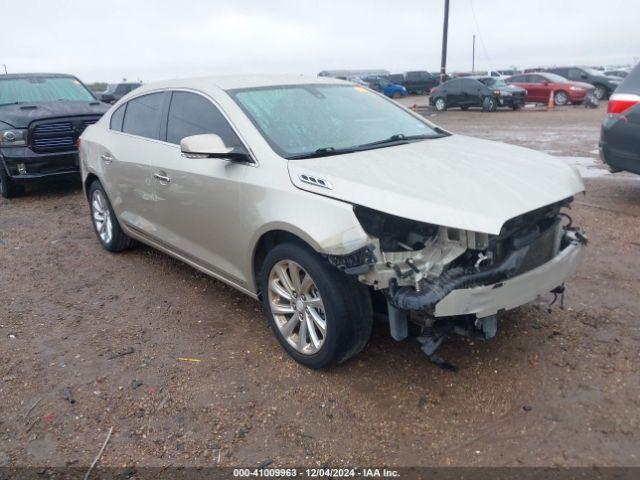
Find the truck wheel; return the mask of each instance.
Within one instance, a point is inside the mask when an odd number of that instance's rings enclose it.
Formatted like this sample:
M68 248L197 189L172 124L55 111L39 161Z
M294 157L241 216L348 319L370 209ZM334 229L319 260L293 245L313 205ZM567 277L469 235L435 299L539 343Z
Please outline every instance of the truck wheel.
M563 106L568 104L569 100L569 98L566 92L562 91L559 91L554 94L554 101L555 105L559 106Z
M300 363L310 368L318 369L342 362L355 355L366 345L371 333L373 316L370 296L366 287L358 282L356 278L342 273L306 245L290 242L278 245L268 252L261 268L260 279L263 307L276 337L288 354Z
M439 97L435 100L434 104L437 111L445 111L447 108L447 104L445 98L441 97Z
M89 199L92 222L95 232L103 248L111 252L119 252L134 247L137 242L126 235L121 228L104 190L100 182L96 180L91 185L89 189Z
M14 184L6 171L4 165L0 162L0 195L5 198L12 198L21 195L24 191L24 186Z

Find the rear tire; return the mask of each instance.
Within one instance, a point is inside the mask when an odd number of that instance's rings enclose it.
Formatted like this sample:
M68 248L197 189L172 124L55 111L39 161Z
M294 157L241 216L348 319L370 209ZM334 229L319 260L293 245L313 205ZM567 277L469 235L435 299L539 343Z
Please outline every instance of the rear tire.
M20 185L16 185L11 179L7 173L3 164L0 161L0 196L7 199L16 197L24 193L24 186Z
M102 247L111 252L118 252L132 248L138 243L135 240L127 236L121 228L105 191L100 182L96 180L91 185L88 192L92 223L95 232Z
M301 364L314 369L321 369L344 361L359 353L368 341L372 328L373 318L370 294L365 286L358 282L357 278L343 274L310 248L300 242L288 242L277 245L267 253L259 274L263 307L276 338L289 355Z

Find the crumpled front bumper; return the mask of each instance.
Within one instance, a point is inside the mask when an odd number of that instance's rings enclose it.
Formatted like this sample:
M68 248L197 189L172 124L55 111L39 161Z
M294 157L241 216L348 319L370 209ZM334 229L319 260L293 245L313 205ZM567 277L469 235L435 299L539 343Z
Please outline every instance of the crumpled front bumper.
M495 314L502 310L509 310L532 301L539 295L547 293L563 284L576 269L585 244L577 237L551 260L536 268L514 277L493 284L453 290L435 305L435 317L444 317L474 314L479 318L487 317Z

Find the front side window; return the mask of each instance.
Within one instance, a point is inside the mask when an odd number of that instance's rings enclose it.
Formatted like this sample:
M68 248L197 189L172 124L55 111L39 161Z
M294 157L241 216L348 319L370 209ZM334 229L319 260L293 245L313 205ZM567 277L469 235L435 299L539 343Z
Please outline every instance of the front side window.
M6 104L44 102L67 101L96 101L93 95L78 79L71 77L61 77L31 76L20 78L10 78L4 79L0 75L0 105Z
M126 112L123 123L122 132L153 139L159 139L159 133L160 121L162 114L162 107L164 96L164 92L159 92L138 97L127 102Z
M205 134L217 134L229 148L242 145L240 141L230 125L218 109L208 100L200 95L187 92L173 92L169 109L167 123L167 142L179 145L183 138L194 135Z

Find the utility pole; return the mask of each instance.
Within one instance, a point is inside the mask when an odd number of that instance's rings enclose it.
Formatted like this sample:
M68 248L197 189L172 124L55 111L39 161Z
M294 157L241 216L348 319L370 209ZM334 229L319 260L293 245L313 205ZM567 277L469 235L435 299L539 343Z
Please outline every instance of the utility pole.
M444 19L443 30L442 53L441 60L440 79L440 83L444 83L446 76L446 65L447 49L448 33L449 11L449 0L445 0L444 7Z
M475 50L476 40L476 36L474 33L473 38L472 57L472 73L475 73Z

